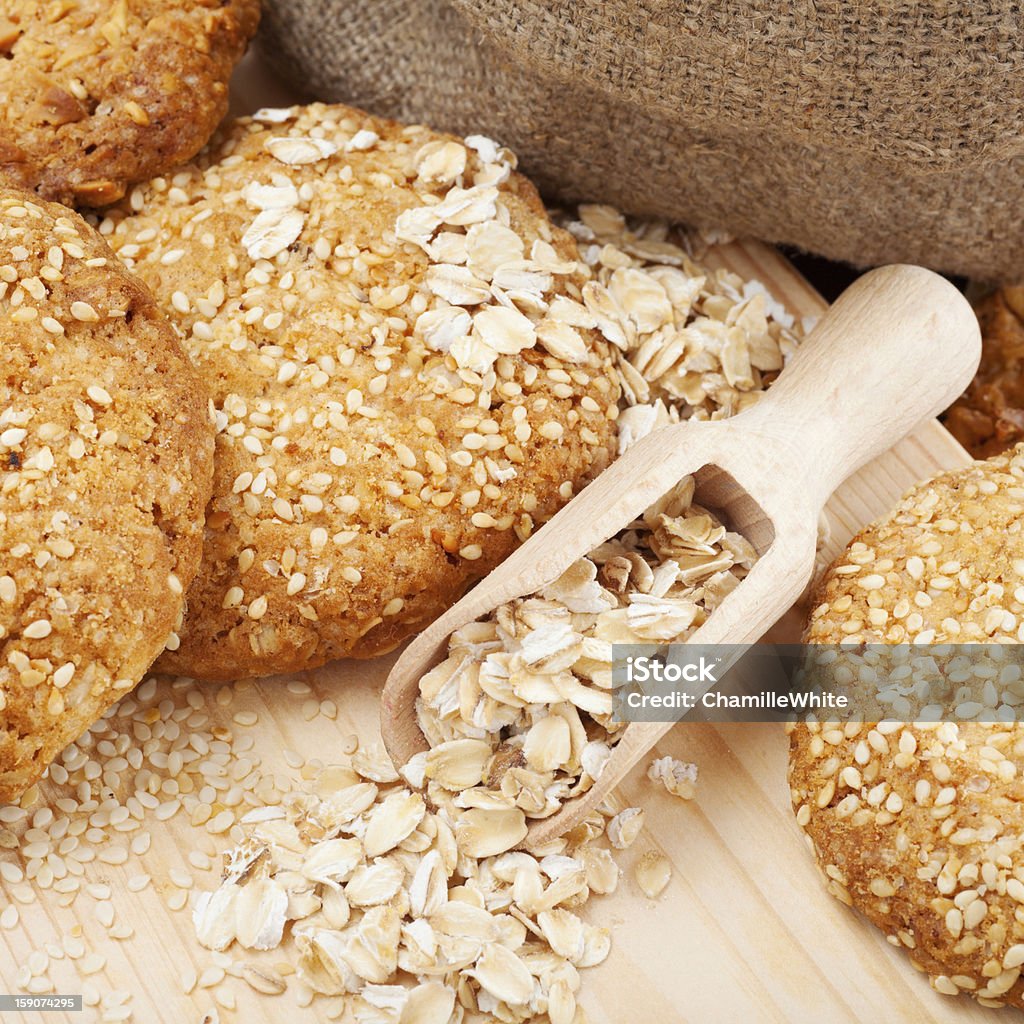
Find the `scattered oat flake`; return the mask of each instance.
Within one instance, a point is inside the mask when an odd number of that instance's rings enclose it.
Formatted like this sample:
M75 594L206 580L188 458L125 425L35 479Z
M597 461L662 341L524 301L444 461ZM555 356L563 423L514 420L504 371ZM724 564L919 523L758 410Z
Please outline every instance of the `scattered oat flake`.
M629 807L618 813L608 822L607 831L609 841L614 848L621 850L630 847L644 827L644 809L637 807Z
M298 112L298 108L293 107L289 108L262 108L256 111L252 116L254 120L263 123L284 123L295 118Z
M487 944L470 975L478 981L483 989L495 998L512 1006L526 1004L533 995L534 983L532 975L521 959L514 952L495 942Z
M467 153L465 147L458 142L445 140L434 140L425 144L415 155L414 163L419 181L428 186L434 187L451 185L464 171L467 161Z
M671 878L671 864L665 856L655 851L647 851L638 860L634 869L634 876L643 893L650 899L656 899L666 888Z
M683 762L668 756L653 760L647 771L648 779L661 783L669 793L687 801L694 798L698 775L698 768L696 764Z
M279 161L288 165L300 165L311 164L330 157L338 151L338 145L325 139L302 137L283 136L269 138L265 144L266 149Z
M289 247L300 235L304 227L305 217L300 211L292 209L270 208L260 212L243 235L241 243L252 260L271 259Z
M287 181L279 183L267 184L253 181L249 183L242 191L242 197L250 207L260 211L274 209L291 209L299 205L299 194L294 185Z
M370 130L362 129L357 131L345 145L346 152L353 151L364 151L372 148L379 140L379 134Z

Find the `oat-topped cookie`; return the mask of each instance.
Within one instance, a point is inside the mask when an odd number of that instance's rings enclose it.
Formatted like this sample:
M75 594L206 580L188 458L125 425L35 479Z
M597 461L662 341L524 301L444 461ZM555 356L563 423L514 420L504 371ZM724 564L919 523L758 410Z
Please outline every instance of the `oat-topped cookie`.
M102 226L115 250L161 296L212 391L218 411L217 467L201 576L191 591L181 647L159 663L165 669L214 678L297 670L343 655L369 656L388 649L435 617L572 496L580 483L609 460L618 391L607 344L594 327L600 314L586 305L588 274L569 235L551 225L532 186L513 171L513 157L485 138L458 139L374 118L346 107L315 105L238 120L195 162L170 178L139 186Z
M43 198L81 206L100 206L122 197L127 184L163 172L196 154L227 111L227 82L259 20L259 0L12 0L0 7L0 183L26 187Z
M167 322L142 284L124 270L92 228L64 207L33 202L26 194L0 188L0 603L0 804L14 798L41 774L51 759L137 683L179 622L186 589L198 568L204 507L211 489L213 437L207 398Z

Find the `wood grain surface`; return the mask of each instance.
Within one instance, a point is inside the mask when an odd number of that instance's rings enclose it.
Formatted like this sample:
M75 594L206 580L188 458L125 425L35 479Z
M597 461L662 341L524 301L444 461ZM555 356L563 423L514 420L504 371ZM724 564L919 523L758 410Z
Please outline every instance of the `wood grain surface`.
M1009 1020L1013 1012L984 1010L969 1001L940 996L881 935L827 895L791 814L785 778L785 740L781 725L679 725L658 745L657 753L696 762L701 770L696 800L685 804L646 781L643 764L626 779L614 799L647 808L647 829L620 861L626 870L616 894L592 899L584 915L613 931L613 953L602 966L583 972L582 1002L593 1024L695 1024L904 1022ZM184 996L178 977L190 965L201 971L212 958L194 939L189 910L169 910L168 869L184 866L198 836L183 813L167 822L145 821L153 839L150 851L120 867L97 862L87 865L84 881L110 884L117 920L131 923L136 934L126 941L111 940L95 917L95 901L83 894L68 909L48 890L30 903L19 902L12 886L0 881L0 911L13 900L20 910L17 926L0 930L0 991L15 992L15 975L32 950L57 942L79 924L90 948L106 955L106 966L88 979L104 990L130 990L133 1020L150 1024L199 1022L214 1003L209 989ZM367 662L339 662L304 676L317 698L335 701L339 716L305 720L302 697L291 694L279 679L235 686L229 708L216 701L216 686L204 693L210 716L226 728L252 735L263 768L294 775L283 757L288 748L327 762L338 761L343 738L356 732L364 743L377 742L379 691L394 657ZM829 537L821 560L834 556L856 530L891 507L906 489L921 478L968 461L963 449L934 421L851 478L828 504ZM707 261L760 280L798 316L820 315L824 303L779 254L757 243L734 243L714 249ZM220 1010L220 1020L254 1024L288 1021L327 1022L328 1003L298 1008L291 988L283 996L260 996L236 980L237 1011ZM631 878L632 861L649 848L658 848L673 862L672 882L658 901L646 900ZM80 993L83 981L74 962L64 958L49 967L58 991ZM81 1014L0 1014L2 1020L87 1022L98 1018L94 1009ZM143 870L153 876L153 885L136 895L127 890L127 879ZM234 725L231 715L243 708L259 712L256 726ZM218 872L191 870L198 887L211 888ZM792 637L800 622L794 614L778 633ZM17 855L0 849L0 861L18 862ZM280 951L265 956L272 964L289 958ZM40 805L53 796L44 784Z

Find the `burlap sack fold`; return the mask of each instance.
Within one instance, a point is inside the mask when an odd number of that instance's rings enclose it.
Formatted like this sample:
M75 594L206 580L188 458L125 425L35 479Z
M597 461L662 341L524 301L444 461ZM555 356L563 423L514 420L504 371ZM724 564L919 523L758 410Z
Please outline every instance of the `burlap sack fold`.
M1024 13L1011 0L797 0L779 5L748 0L266 0L262 48L279 72L312 97L337 100L463 134L481 131L514 148L526 170L553 200L610 202L631 213L657 215L784 243L861 265L903 260L984 278L1024 278Z

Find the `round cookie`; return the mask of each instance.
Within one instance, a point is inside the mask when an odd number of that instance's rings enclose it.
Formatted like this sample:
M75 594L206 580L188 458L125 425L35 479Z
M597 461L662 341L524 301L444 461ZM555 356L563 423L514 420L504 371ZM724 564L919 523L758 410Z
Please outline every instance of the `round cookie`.
M1024 439L1024 285L1004 287L985 296L975 307L982 333L983 344L981 362L973 380L966 390L943 415L945 425L961 444L978 459L998 454Z
M579 485L609 461L619 392L607 344L594 326L602 315L583 304L587 275L571 237L551 225L533 187L513 170L511 155L479 136L465 141L375 118L343 106L316 106L264 112L228 125L196 162L136 190L100 225L117 253L160 295L213 394L218 416L216 475L200 577L190 592L180 649L161 658L159 669L215 679L301 670L344 655L365 657L386 651L434 618L570 498Z
M15 0L0 9L0 183L30 189L42 198L80 206L99 206L116 201L124 194L126 185L164 171L193 156L204 145L227 110L229 77L259 23L259 0L78 0L74 3L44 3L37 0Z
M1012 709L1024 702L1024 685L1017 661L990 647L992 660L1006 662L1006 672L974 682L975 703L957 705L947 721L792 725L789 776L793 806L834 896L863 913L927 973L938 992L965 992L992 1006L1007 1003L1024 1008L1024 730L1014 722L996 722L994 708ZM828 571L805 636L811 643L1018 643L1024 626L1024 445L1006 454L921 484L908 494L889 517L863 531Z
M827 572L817 590L804 639L810 643L930 644L937 643L1024 642L1024 605L1016 593L1024 581L1024 446L957 471L944 473L913 488L887 517L861 531Z
M0 805L14 799L42 775L49 761L137 683L179 623L186 589L199 567L204 510L213 476L213 432L208 399L169 325L145 288L118 263L97 233L66 207L36 201L25 192L0 188L0 461Z

